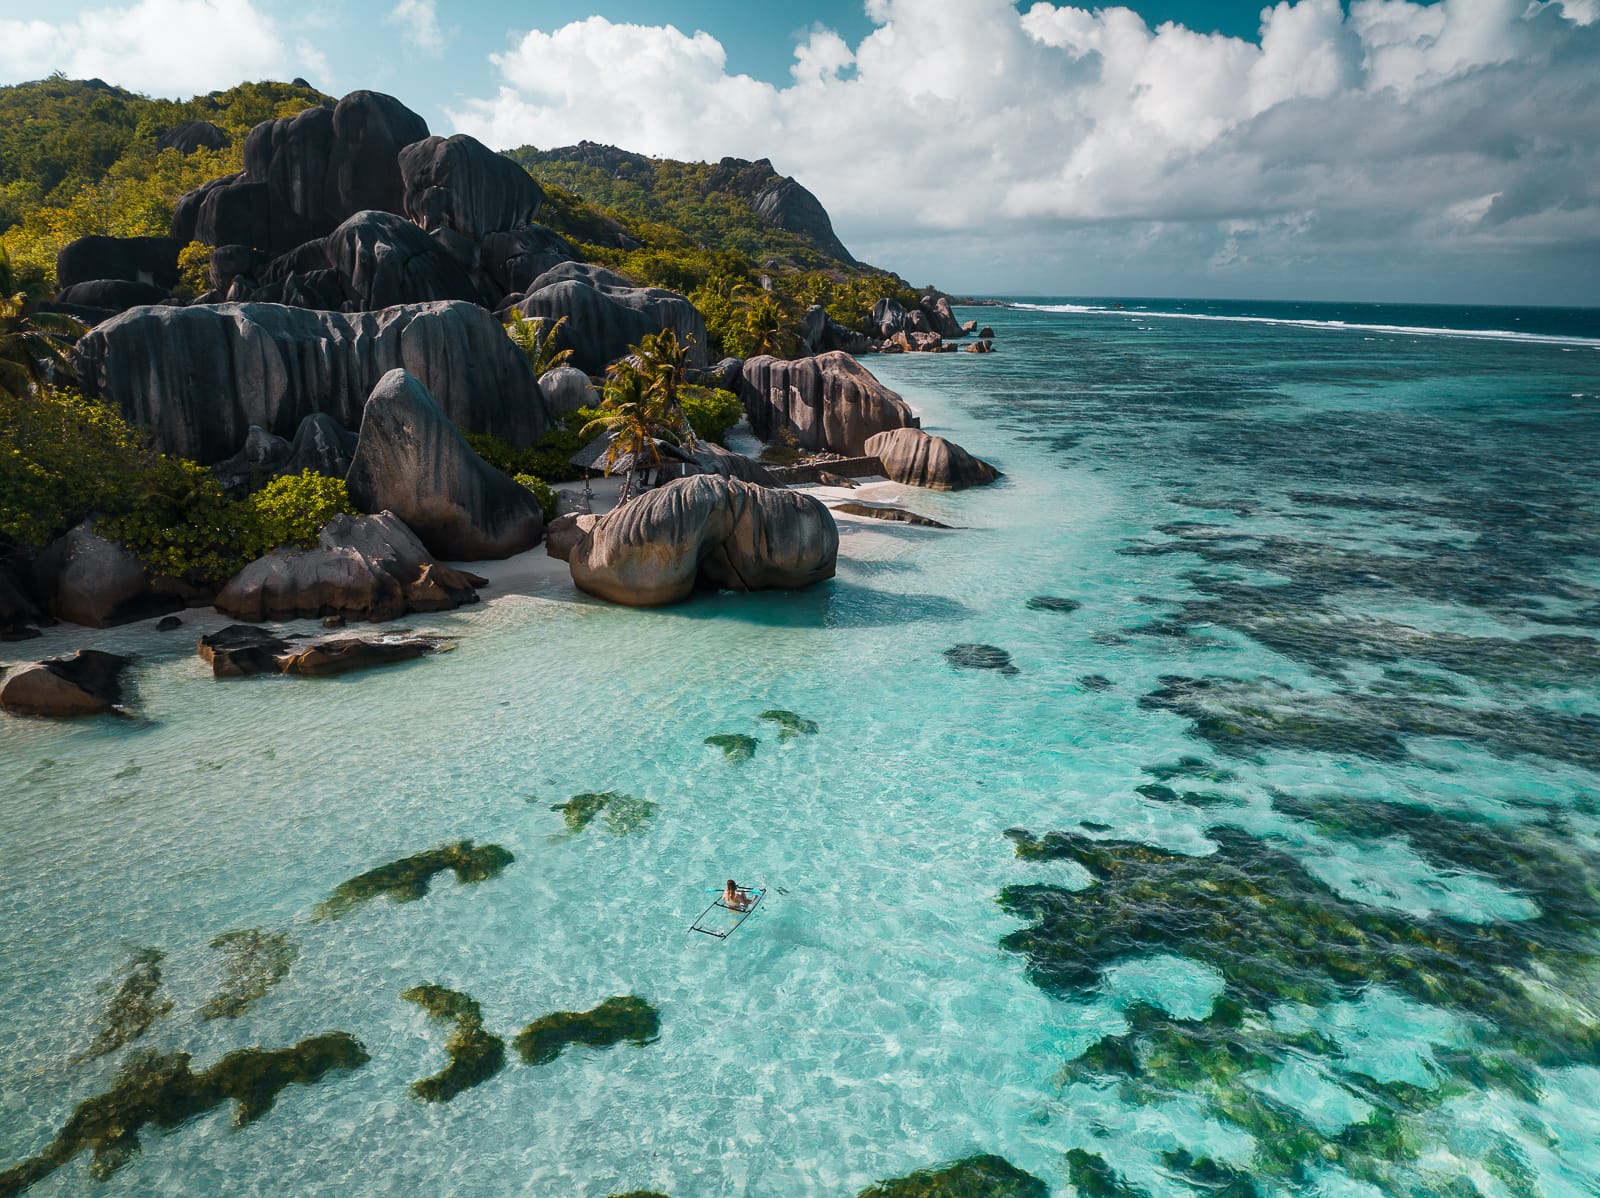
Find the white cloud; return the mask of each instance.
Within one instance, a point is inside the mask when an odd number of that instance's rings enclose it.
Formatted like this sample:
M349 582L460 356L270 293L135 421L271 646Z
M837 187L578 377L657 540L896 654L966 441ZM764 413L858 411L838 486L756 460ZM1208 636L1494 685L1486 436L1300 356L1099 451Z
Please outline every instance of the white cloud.
M263 13L252 0L139 0L128 4L111 4L85 11L72 20L0 20L0 81L11 82L39 78L58 70L73 78L99 77L131 89L152 94L183 97L253 79L311 74L325 79L329 70L322 54L306 44L291 46L281 31L281 24Z
M1592 255L1600 222L1600 32L1593 0L1446 0L1426 5L1394 0L1285 0L1263 10L1256 40L1201 33L1168 22L1153 29L1128 8L1087 9L1040 1L1021 13L1007 0L942 0L939 21L927 20L926 0L869 0L875 29L853 48L831 30L816 28L797 46L792 83L781 87L727 72L724 49L711 35L590 18L549 31L532 30L493 60L501 81L496 95L464 102L451 116L457 127L495 145L562 145L586 138L678 158L767 157L819 194L851 247L869 258L917 237L973 229L1043 261L1045 244L1091 246L1104 262L1157 245L1187 254L1197 270L1339 257L1560 251L1577 234Z
M419 53L435 57L443 52L446 36L439 23L434 0L400 0L386 17L386 21L399 26L405 41Z

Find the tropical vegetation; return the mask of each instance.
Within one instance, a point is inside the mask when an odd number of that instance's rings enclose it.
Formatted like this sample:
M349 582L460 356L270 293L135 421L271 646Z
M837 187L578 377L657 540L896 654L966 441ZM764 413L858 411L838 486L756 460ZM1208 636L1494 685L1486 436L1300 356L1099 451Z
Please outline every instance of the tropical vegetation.
M571 348L558 348L559 335L568 318L564 315L552 321L542 317L527 317L520 308L512 307L506 328L509 337L527 359L535 375L540 376L550 370L567 363L573 354Z
M628 462L618 504L629 500L635 475L650 466L659 470L664 463L662 443L692 449L696 436L679 401L690 346L680 342L672 329L644 336L629 356L609 367L600 413L582 430L585 436L607 433L611 437L604 456L605 472L610 475L620 460Z

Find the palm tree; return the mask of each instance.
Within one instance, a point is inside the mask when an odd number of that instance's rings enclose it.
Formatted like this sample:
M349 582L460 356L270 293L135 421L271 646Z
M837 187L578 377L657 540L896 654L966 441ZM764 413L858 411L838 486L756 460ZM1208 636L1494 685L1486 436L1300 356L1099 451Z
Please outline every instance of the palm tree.
M0 244L0 391L17 396L71 373L69 355L72 345L86 330L83 324L64 314L38 311L40 292L38 284L28 285L19 278L4 246Z
M604 462L608 476L621 456L630 458L618 505L629 501L634 474L642 465L659 469L663 461L659 442L692 447L696 439L678 398L690 347L670 329L643 337L628 356L609 368L601 407L603 414L583 427L582 435L587 437L602 429L613 434Z
M792 318L778 299L772 293L764 291L742 301L746 344L751 356L770 355L782 358L790 357L797 349L799 339L794 331Z
M548 371L566 363L572 357L572 349L556 349L560 331L567 321L567 316L562 316L551 322L545 317L526 317L522 310L514 307L511 311L511 321L506 327L508 336L527 358L536 376L541 376Z

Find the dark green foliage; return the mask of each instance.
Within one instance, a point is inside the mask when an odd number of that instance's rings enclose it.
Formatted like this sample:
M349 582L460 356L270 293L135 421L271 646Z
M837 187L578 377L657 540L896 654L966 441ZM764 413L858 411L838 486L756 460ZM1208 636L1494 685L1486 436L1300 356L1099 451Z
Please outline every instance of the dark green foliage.
M606 817L607 830L614 835L624 835L640 827L653 817L658 805L652 800L639 798L620 792L588 792L574 795L567 803L552 805L550 809L562 813L569 831L573 833L581 832L603 811Z
M400 997L420 1006L437 1020L454 1021L455 1026L444 1047L450 1062L441 1072L413 1083L413 1092L426 1101L447 1102L461 1092L478 1084L497 1073L504 1066L505 1041L484 1031L479 1004L464 993L429 984L405 990Z
M142 1036L157 1019L169 1013L174 1005L169 1001L155 1001L162 983L161 962L166 954L155 948L137 950L129 964L127 975L117 986L101 1017L101 1025L78 1060L91 1060L107 1054Z
M603 414L598 408L585 407L561 417L557 426L548 431L534 446L524 449L515 449L499 438L484 434L464 433L469 445L486 462L510 476L529 474L547 483L574 481L583 477L583 471L570 463L570 458L589 443L592 437L584 437L581 430Z
M1065 1154L1069 1179L1080 1198L1148 1198L1144 1191L1133 1187L1124 1182L1100 1155L1075 1147Z
M1372 983L1388 984L1417 1000L1485 1018L1509 1044L1533 1060L1549 1064L1600 1060L1600 1023L1584 1017L1581 999L1559 997L1560 978L1579 978L1600 959L1586 931L1600 908L1593 863L1584 862L1576 875L1546 861L1551 873L1539 893L1555 905L1534 921L1472 925L1441 918L1421 919L1344 900L1313 877L1295 858L1231 828L1213 828L1219 851L1201 859L1145 845L1053 832L1039 840L1024 832L1008 832L1022 858L1073 860L1084 866L1099 883L1077 893L1050 886L1012 886L1001 892L1001 906L1031 923L1002 940L1003 947L1027 956L1029 976L1048 991L1070 996L1095 986L1103 970L1123 960L1181 945L1183 953L1223 973L1231 996L1260 1010L1282 1000L1322 1004Z
M682 410L697 438L723 445L727 434L744 416L743 406L736 395L724 389L685 384L680 390L679 401Z
M345 1032L334 1032L302 1041L292 1048L277 1050L248 1048L229 1053L210 1069L192 1073L189 1054L146 1052L133 1055L124 1063L109 1091L82 1102L44 1151L0 1174L0 1198L21 1193L85 1150L92 1151L89 1176L105 1181L140 1149L139 1130L150 1124L167 1131L232 1099L236 1104L234 1127L244 1127L270 1110L278 1094L291 1083L312 1084L331 1071L359 1068L370 1059L360 1042Z
M336 917L379 895L387 895L396 902L414 901L427 895L433 876L445 870L452 870L460 884L476 883L494 878L516 859L511 852L498 845L475 846L473 841L465 840L385 864L342 883L318 909L318 918Z
M221 934L212 940L210 946L224 951L224 982L221 990L201 1007L201 1015L207 1019L239 1016L287 975L298 956L298 950L286 934L246 929Z
M980 1154L948 1164L914 1172L902 1178L880 1181L860 1192L857 1198L1048 1198L1049 1190L1046 1184L995 1154Z
M761 713L760 719L777 723L780 729L779 736L780 742L785 742L799 735L810 735L818 733L818 726L816 722L784 709L770 709Z
M548 522L555 517L559 499L555 490L538 477L525 473L519 473L513 476L513 481L533 493L540 505L544 518Z
M736 763L747 761L753 757L760 740L744 734L713 734L705 738L705 744L721 749L728 761Z
M514 1040L515 1046L523 1061L531 1066L553 1062L567 1045L577 1044L603 1049L624 1041L641 1046L652 1043L659 1034L659 1015L655 1008L637 996L614 996L587 1012L560 1011L544 1016L525 1027Z

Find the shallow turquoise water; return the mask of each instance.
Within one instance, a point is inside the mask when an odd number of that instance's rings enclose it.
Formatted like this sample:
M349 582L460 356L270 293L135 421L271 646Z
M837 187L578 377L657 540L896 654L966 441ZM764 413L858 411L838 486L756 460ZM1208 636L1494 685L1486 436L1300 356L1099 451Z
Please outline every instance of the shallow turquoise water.
M1600 1028L1600 976L1587 930L1600 879L1600 496L1600 353L1593 347L1099 313L971 310L1002 333L997 355L875 359L870 367L952 437L1007 472L1000 486L956 495L908 492L906 504L961 531L845 526L839 579L806 594L707 598L661 613L613 610L556 588L410 624L460 635L457 651L390 672L337 680L210 680L192 648L142 627L75 639L138 650L138 721L59 726L6 719L0 735L0 1168L35 1153L135 1048L187 1049L199 1067L242 1045L281 1047L336 1028L360 1038L372 1062L281 1093L269 1115L237 1132L224 1108L160 1133L97 1192L582 1194L655 1187L680 1196L845 1194L944 1159L995 1151L1069 1194L1067 1149L1090 1149L1150 1195L1198 1193L1167 1154L1180 1150L1253 1172L1261 1194L1600 1193L1600 1059L1581 1030ZM1228 945L1228 927L1184 926L1185 906L1216 883L1170 893L1158 924L1083 962L1009 950L999 942L1029 925L1006 888L1035 887L1061 909L1106 883L1069 854L1021 858L1006 830L1133 842L1275 873L1306 905L1456 938L1516 931L1539 952L1483 968L1527 999L1513 1026L1448 994L1428 1002L1376 957L1330 980L1312 931L1274 992L1250 988L1250 951L1282 959L1283 944ZM426 981L468 992L504 1038L541 1015L637 993L661 1011L660 1039L506 1068L445 1105L415 1102L408 1084L443 1067L446 1031L398 994ZM517 859L498 879L462 886L444 873L419 902L374 901L335 921L312 916L336 884L383 863L464 837L505 846ZM1226 1084L1119 1070L1091 1054L1135 1026L1214 1029L1234 998L1247 1009ZM238 927L287 932L300 952L288 976L236 1020L200 1018L221 977L211 937ZM162 992L175 1006L130 1048L76 1064L135 948L164 949ZM724 944L686 929L728 875L774 888L758 913ZM656 801L655 817L623 835L599 819L573 835L550 805L608 789ZM1007 648L1018 674L951 670L942 651L965 641ZM734 765L702 741L716 732L760 737L753 759ZM86 1154L29 1192L85 1192ZM815 719L819 732L781 743L769 707ZM1206 779L1159 779L1146 771L1188 757L1206 760ZM1540 890L1512 866L1532 845L1548 864ZM1294 1161L1266 1163L1270 1138L1312 1145ZM1040 593L1081 601L1071 614L1025 607ZM1173 699L1171 679L1233 680ZM1371 1143L1350 1131L1398 1122L1405 1134Z

